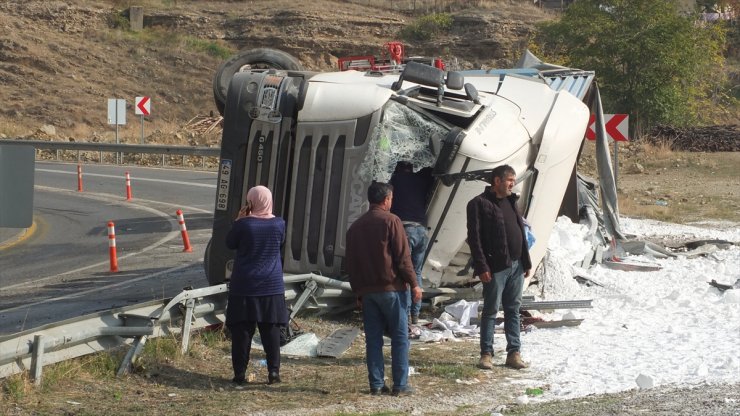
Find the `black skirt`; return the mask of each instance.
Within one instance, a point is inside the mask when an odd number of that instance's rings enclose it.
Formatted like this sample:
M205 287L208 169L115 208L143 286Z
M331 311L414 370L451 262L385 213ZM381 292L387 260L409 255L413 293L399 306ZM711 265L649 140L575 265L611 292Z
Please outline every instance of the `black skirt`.
M226 311L226 326L243 322L269 323L281 325L287 325L289 317L283 293L278 295L253 296L229 295Z

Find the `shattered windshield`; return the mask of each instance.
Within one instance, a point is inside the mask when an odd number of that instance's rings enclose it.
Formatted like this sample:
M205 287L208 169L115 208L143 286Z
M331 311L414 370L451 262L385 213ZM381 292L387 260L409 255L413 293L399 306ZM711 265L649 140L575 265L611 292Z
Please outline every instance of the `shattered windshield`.
M367 180L374 180L388 183L398 161L409 161L413 163L414 171L427 167L434 166L441 141L448 132L448 128L424 114L395 101L391 100L385 105L382 120L371 134L370 141L367 154L360 168L360 174Z

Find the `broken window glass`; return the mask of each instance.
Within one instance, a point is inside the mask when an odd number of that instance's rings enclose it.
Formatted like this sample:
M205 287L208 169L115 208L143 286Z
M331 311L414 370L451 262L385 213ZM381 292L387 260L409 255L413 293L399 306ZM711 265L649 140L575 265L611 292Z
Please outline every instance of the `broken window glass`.
M385 106L382 120L371 134L368 151L360 169L360 175L366 180L374 180L388 183L398 161L408 161L412 163L415 171L425 167L434 166L437 156L435 149L439 149L441 141L449 131L447 127L435 121L421 113L407 106L391 100Z

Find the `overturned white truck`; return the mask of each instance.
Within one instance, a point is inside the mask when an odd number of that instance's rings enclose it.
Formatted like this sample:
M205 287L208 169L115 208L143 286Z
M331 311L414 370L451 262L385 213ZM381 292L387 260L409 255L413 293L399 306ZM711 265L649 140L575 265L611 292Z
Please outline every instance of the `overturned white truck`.
M287 227L283 255L287 297L295 307L350 308L354 305L343 268L346 228L367 209L366 190L372 180L388 181L398 160L412 160L416 169L432 166L436 182L427 202L429 245L423 270L425 297L453 291L476 279L466 265L466 204L488 184L490 170L500 164L510 164L518 173L517 193L521 194L520 208L537 237L531 253L534 266L540 263L546 251L548 237L559 214L592 221L592 228L618 235L615 195L594 72L544 64L527 52L517 69L449 72L411 61L396 72L353 71L318 73L290 69L292 63L259 69L248 65L226 69L230 82L220 79L213 83L219 109L223 109L224 124L212 239L205 253L206 274L211 285L223 282L229 278L233 252L225 247L225 237L250 187L263 184L273 190L275 214L284 217ZM592 108L596 115L600 172L606 221L596 220L586 198L579 194L576 166Z

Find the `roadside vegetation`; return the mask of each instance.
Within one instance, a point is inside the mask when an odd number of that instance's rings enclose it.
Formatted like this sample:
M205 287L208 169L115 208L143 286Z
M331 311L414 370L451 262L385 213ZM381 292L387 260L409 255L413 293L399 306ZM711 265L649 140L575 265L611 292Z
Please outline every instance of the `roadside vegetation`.
M728 22L700 22L698 13L687 13L679 8L678 2L643 0L581 0L570 5L561 18L542 24L533 44L546 61L596 71L606 113L625 113L630 115L630 129L638 139L659 123L679 126L705 124L737 123L740 106L734 89L738 80L729 79L725 67L727 54L737 53L736 46L728 43L728 33L738 30Z
M248 385L238 389L231 381L230 341L225 330L217 328L193 334L188 354L180 355L180 337L163 337L149 340L132 373L119 379L115 375L126 350L118 350L95 354L44 367L41 385L35 388L27 373L15 375L0 381L0 415L56 414L93 415L108 414L161 414L196 415L229 413L246 414L269 410L290 412L297 409L325 414L363 414L377 404L378 399L369 395L364 357L364 340L361 334L341 358L283 357L281 372L284 383L268 385L263 351L259 347L253 348L248 373ZM412 381L420 397L463 394L482 381L518 376L500 365L492 371L480 371L475 366L478 350L477 340L451 343L417 344L412 348L410 363L414 370ZM298 318L302 329L323 338L340 326L362 325L358 315L354 314L348 318L326 321L313 317ZM499 395L507 402L531 389L548 388L531 381ZM400 402L395 398L386 397L389 413L370 413L375 414L406 414L408 407L393 408ZM441 415L450 413L449 408L444 406L435 411L432 405L424 414ZM457 414L470 414L467 407Z
M449 31L453 24L453 19L451 15L447 13L431 13L418 18L400 30L399 34L402 39L413 41L428 41L438 36L442 36Z

